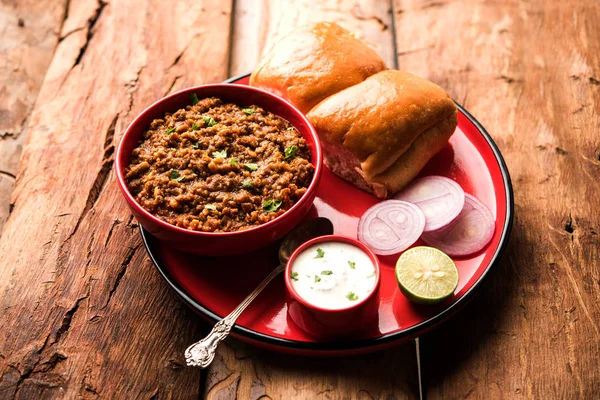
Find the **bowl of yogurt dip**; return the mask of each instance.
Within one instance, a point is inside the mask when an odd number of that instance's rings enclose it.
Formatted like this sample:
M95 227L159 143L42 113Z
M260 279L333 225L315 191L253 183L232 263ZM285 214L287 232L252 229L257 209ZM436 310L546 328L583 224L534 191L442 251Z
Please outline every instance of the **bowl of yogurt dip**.
M329 235L313 239L300 246L292 255L288 261L285 272L285 283L287 291L288 314L295 324L310 334L323 337L346 336L368 327L377 319L378 301L378 293L380 282L380 268L378 259L370 249L359 241L348 237L336 235Z

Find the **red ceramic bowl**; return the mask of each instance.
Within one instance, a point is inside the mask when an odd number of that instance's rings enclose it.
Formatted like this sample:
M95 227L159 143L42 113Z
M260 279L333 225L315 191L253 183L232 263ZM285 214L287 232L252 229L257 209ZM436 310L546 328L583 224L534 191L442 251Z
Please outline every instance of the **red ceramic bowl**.
M285 271L285 283L287 294L287 308L289 318L303 330L317 337L324 338L336 338L349 336L369 327L378 320L380 273L380 266L378 258L367 246L355 239L338 235L329 235L313 239L305 243L296 249L289 259ZM300 253L315 244L333 241L347 243L359 248L367 254L375 266L376 278L375 288L368 296L349 307L341 309L331 309L321 308L306 301L297 293L292 284L290 273L295 260Z
M287 101L260 89L244 85L226 84L210 84L182 90L158 101L147 108L133 121L124 134L117 151L116 160L116 174L120 188L133 214L141 225L153 235L165 242L182 251L205 255L218 256L243 253L262 247L284 236L302 219L309 210L314 200L322 169L322 151L317 134L304 115ZM142 135L148 128L152 120L163 117L166 112L173 112L190 104L189 95L194 92L200 99L208 97L217 97L224 101L243 105L256 105L283 118L292 124L305 139L310 149L315 170L313 178L304 196L285 213L271 221L259 226L242 231L219 233L193 231L177 227L155 217L139 205L128 190L124 177L124 171L129 164L131 155Z

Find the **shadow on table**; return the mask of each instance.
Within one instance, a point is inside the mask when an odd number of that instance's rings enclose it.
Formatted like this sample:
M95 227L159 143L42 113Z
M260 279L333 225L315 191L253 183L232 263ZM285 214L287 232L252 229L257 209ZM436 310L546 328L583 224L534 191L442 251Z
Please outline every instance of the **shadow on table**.
M498 335L507 335L514 339L517 334L503 330L502 326L507 326L508 310L524 306L520 303L518 273L511 260L518 256L533 259L533 254L514 254L517 248L522 250L525 246L519 240L515 226L507 249L469 303L457 314L438 328L424 335L420 340L422 362L425 383L433 397L468 397L483 375L486 375L490 365L494 365L503 361L502 355L505 350Z

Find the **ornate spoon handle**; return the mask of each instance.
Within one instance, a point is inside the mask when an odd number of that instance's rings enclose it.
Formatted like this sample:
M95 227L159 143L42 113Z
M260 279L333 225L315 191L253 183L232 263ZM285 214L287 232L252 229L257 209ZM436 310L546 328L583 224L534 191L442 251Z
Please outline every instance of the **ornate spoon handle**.
M272 280L276 276L284 270L286 264L281 264L266 277L231 313L215 324L210 333L204 338L188 347L185 352L186 362L188 366L200 366L202 369L208 367L214 358L217 346L222 341L228 336L237 319L247 307L262 291Z

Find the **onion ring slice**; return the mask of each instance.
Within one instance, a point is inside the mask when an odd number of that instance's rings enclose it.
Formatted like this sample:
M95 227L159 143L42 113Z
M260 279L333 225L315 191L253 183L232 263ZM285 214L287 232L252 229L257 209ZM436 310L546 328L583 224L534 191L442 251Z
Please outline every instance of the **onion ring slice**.
M484 248L492 239L495 229L495 222L491 212L486 206L477 199L469 194L465 194L465 204L459 216L449 225L437 231L429 232L423 234L422 238L427 244L440 250L451 256L466 256L477 252Z
M394 199L400 200L412 203L422 209L426 217L425 232L438 230L451 223L460 213L463 208L465 200L465 195L464 191L459 184L448 178L441 176L428 176L416 181L396 195Z
M375 254L382 255L389 255L399 253L405 250L417 241L423 232L425 224L425 216L422 210L415 205L404 201L394 200L387 200L379 203L368 209L359 220L358 229L358 236L359 240L371 248Z

